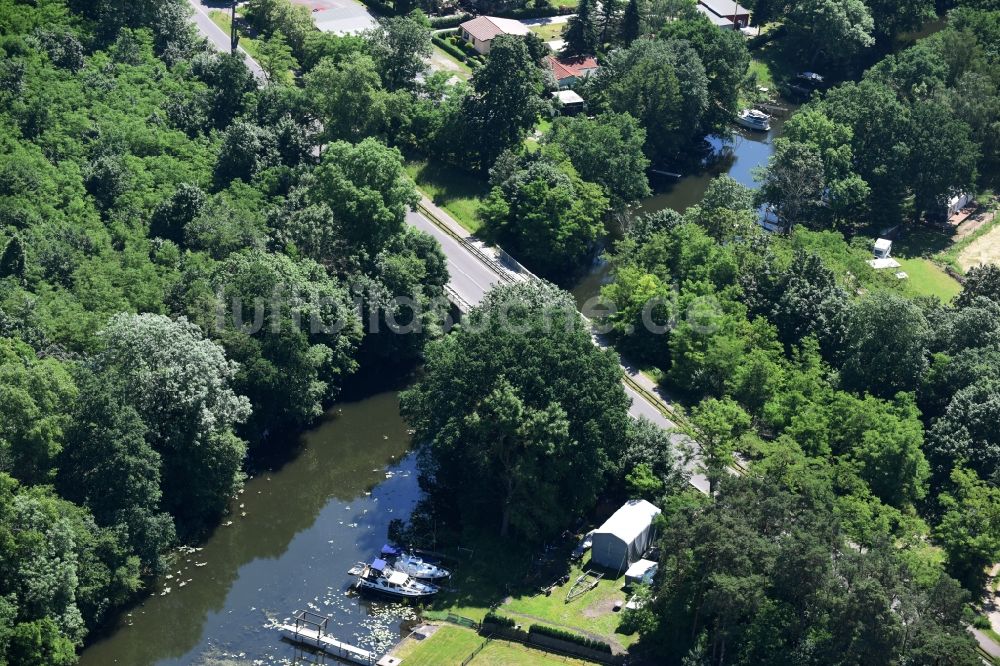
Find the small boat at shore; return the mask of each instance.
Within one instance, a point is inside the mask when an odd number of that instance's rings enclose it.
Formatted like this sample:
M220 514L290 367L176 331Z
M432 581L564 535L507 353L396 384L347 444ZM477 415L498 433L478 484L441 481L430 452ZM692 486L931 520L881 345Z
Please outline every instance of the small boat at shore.
M740 111L736 118L736 123L743 127L756 131L770 131L770 116L762 111L748 108Z
M403 572L395 570L385 560L378 558L370 564L358 563L347 572L357 578L356 587L360 590L373 592L397 598L423 598L432 596L439 591L439 587L426 583L420 582Z
M390 545L383 545L381 552L381 558L391 562L393 569L400 571L416 579L436 581L451 577L449 571L423 559L417 556Z

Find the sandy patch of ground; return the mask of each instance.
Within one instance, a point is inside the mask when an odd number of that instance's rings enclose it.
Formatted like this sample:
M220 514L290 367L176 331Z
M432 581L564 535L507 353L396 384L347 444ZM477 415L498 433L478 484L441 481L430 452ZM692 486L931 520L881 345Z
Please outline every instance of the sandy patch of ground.
M617 599L612 598L610 599L605 599L592 604L582 611L582 613L585 617L592 618L600 617L613 612L615 603L622 601Z
M958 256L958 262L963 270L967 270L973 266L991 263L1000 264L1000 225L997 225L987 233L970 243Z

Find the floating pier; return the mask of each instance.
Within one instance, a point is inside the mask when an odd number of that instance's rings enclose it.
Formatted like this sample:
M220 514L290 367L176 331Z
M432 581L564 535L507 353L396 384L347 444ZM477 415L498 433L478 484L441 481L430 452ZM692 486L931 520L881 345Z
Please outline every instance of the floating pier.
M346 643L335 638L327 633L327 626L329 618L307 611L296 611L294 615L294 623L278 623L276 627L284 637L293 642L319 649L337 658L366 666L376 666L376 657L372 652Z

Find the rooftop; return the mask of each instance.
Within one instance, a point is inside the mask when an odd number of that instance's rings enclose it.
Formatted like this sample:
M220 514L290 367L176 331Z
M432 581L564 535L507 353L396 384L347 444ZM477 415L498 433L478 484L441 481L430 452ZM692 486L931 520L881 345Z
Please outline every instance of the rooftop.
M697 4L696 9L710 20L715 26L722 28L731 28L734 26L732 21L717 14L702 4Z
M591 56L570 58L558 58L554 56L548 56L546 60L557 80L560 80L568 78L585 76L587 72L598 68L597 60Z
M562 90L552 93L552 96L564 105L576 104L580 104L584 103L583 98L575 92L571 90Z
M750 10L738 4L737 0L698 0L699 4L704 6L719 16L731 16L746 15L750 14Z
M610 533L627 543L631 542L647 528L655 516L661 513L660 509L645 500L630 500L617 510L594 534Z
M485 42L491 40L498 35L505 34L519 35L523 36L528 34L530 30L527 26L516 20L489 16L479 16L461 24L460 27L477 41Z

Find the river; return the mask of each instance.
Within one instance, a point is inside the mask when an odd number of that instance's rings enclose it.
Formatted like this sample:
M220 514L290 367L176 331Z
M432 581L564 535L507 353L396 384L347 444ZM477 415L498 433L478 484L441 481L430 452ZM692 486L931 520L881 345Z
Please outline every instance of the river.
M785 120L796 107L782 102L778 102L789 107L789 113L782 116L773 115L770 132L761 133L737 128L729 138L713 136L706 138L712 149L701 170L678 179L673 179L656 176L652 182L654 194L643 201L636 210L637 214L652 212L669 208L682 212L700 201L712 179L723 174L728 174L737 181L749 187L757 187L753 174L754 168L765 165L773 152L773 140L781 136ZM601 287L612 279L606 263L597 257L588 273L581 278L571 290L580 307L589 299L599 294Z
M401 623L412 613L407 607L349 595L347 569L357 561L371 557L384 542L391 518L407 518L419 495L414 458L409 452L410 436L399 412L398 393L388 392L335 406L315 428L303 435L301 451L281 467L248 480L231 513L199 550L182 554L141 605L124 614L115 630L83 651L80 666L145 666L265 664L290 663L297 651L266 626L270 620L288 618L296 609L309 609L333 617L329 631L345 641L382 651L399 639Z
M329 630L339 638L381 652L394 644L411 612L406 607L349 595L347 569L356 562L371 557L384 541L391 518L407 518L420 493L407 428L399 413L397 392L387 392L335 406L316 427L301 436L301 450L281 467L249 479L231 514L199 550L180 555L168 576L160 579L144 602L122 616L118 625L82 653L80 666L183 666L222 666L291 663L297 652L266 625L272 620L287 618L297 609L309 609L332 617ZM641 204L641 213L671 207L681 212L699 201L712 178L725 172L742 183L753 187L752 169L766 163L784 121L776 117L768 135L739 131L727 140L709 138L713 151L702 172L659 183L655 194ZM598 262L573 291L580 302L596 294L609 277L606 265Z

